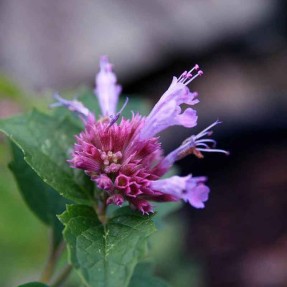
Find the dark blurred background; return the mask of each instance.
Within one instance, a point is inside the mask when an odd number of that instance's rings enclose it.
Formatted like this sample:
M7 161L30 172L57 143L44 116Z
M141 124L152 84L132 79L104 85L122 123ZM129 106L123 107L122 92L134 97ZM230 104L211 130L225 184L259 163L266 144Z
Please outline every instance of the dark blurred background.
M218 141L220 147L232 151L230 156L207 154L204 160L188 158L179 162L182 174L207 175L212 192L205 210L197 210L186 206L168 219L171 225L157 239L162 243L154 247L158 263L157 272L173 283L175 287L220 286L274 287L287 286L287 84L286 74L287 58L287 2L283 0L179 0L153 1L23 0L0 0L0 118L24 111L33 105L43 107L49 101L53 90L71 90L83 84L92 87L100 55L108 55L123 87L123 93L155 102L167 88L173 75L178 75L198 62L205 75L191 84L191 89L199 92L201 102L196 106L199 116L198 126L193 131L198 132L218 118L224 122L215 131L214 136ZM46 229L33 216L22 201L6 165L10 158L2 136L0 155L1 180L0 185L0 276L3 282L1 286L12 286L31 279L36 279L46 253ZM169 151L177 146L191 132L184 129L171 129L163 133L164 148Z

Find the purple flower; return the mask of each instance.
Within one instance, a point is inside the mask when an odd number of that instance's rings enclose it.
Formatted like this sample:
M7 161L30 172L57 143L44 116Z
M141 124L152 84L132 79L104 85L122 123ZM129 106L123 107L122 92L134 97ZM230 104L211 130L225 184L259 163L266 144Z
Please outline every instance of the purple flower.
M159 191L165 194L169 194L173 196L179 200L180 199L190 203L193 206L197 208L204 208L204 202L208 200L209 189L204 183L207 179L204 177L197 177L193 178L189 175L184 177L175 176L165 179L160 179L155 181L151 181L151 189Z
M173 77L172 83L168 89L163 95L155 106L145 120L145 124L141 133L142 138L148 138L153 136L157 134L163 130L171 126L178 125L190 128L196 126L197 122L197 116L196 111L189 107L195 105L200 101L196 98L198 94L196 92L192 93L187 86L189 83L197 77L203 74L203 71L198 71L193 77L191 73L195 70L199 69L198 65L195 65L193 69L188 72L184 72L179 78ZM182 112L181 104L185 104L190 106Z
M128 98L120 111L116 112L120 87L116 83L116 77L107 58L103 57L100 62L100 71L96 77L95 93L99 101L102 113L98 120L83 104L76 100L70 101L63 99L56 94L55 99L59 101L52 106L64 106L78 115L82 120L85 126L84 130L77 136L70 162L71 167L81 169L86 173L102 192L101 198L108 204L122 205L125 200L134 208L145 214L153 211L150 201L156 201L160 202L184 200L196 208L203 208L208 198L209 188L205 185L206 177L192 177L188 175L184 177L174 176L165 179L161 179L169 170L175 162L188 155L193 154L201 159L203 156L202 152L217 152L228 153L223 150L215 149L215 141L204 137L211 135L210 129L220 122L217 121L197 135L193 135L188 138L176 149L164 157L158 133L171 126L177 125L192 129L197 123L197 115L192 106L198 103L197 93L190 91L187 85L203 73L196 64L190 71L184 73L178 78L174 77L171 84L147 117L135 113L131 119L122 118L118 123L122 111L128 103ZM184 111L180 105L184 104L188 106Z
M107 57L103 56L100 61L100 72L96 76L96 82L95 93L98 98L103 117L104 116L114 115L116 113L116 109L120 92L121 92L121 87L116 84L117 80L116 76L112 71L112 66L109 62Z
M67 100L61 97L60 96L58 93L54 94L54 99L57 101L49 106L52 107L58 107L63 106L67 108L71 111L75 113L85 122L89 120L94 120L94 115L90 112L88 108L87 108L80 102L76 100Z
M208 138L203 139L201 138L205 136L209 136L213 133L209 130L213 127L221 123L221 122L217 120L212 124L202 131L197 135L193 135L185 140L179 147L170 153L165 157L163 161L161 161L160 166L165 169L169 169L174 163L174 162L179 160L185 157L190 154L193 154L199 158L204 158L202 152L216 152L223 153L229 156L229 152L221 149L215 149L216 141ZM210 147L209 144L213 144L213 147Z

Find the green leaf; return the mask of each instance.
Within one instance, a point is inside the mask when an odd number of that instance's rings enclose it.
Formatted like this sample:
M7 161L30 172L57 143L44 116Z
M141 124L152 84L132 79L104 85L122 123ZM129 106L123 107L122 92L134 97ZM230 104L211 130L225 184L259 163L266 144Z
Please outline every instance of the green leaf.
M32 283L27 283L23 285L19 285L18 287L49 287L48 285L38 282L30 282Z
M24 157L22 152L15 144L11 143L11 148L13 159L9 166L13 173L17 182L20 191L25 201L29 207L34 213L38 218L46 224L52 227L53 233L54 246L58 245L62 238L62 233L63 225L59 221L56 215L62 213L65 209L66 204L71 202L61 196L52 188L48 185L44 183L41 179L29 165L25 162Z
M80 129L67 119L57 119L34 110L33 112L27 115L6 119L0 121L0 128L16 145L20 147L24 154L24 159L43 180L44 182L48 184L65 197L79 203L89 204L91 195L93 190L93 184L87 176L80 170L70 168L67 162L69 157L69 153L75 141L73 136L79 133Z
M161 279L157 277L152 274L152 264L148 263L149 262L145 262L143 263L139 263L136 267L134 273L128 286L129 287L169 287L170 285Z
M65 224L64 237L68 244L69 256L71 262L88 286L93 287L110 287L119 286L123 287L127 286L129 282L134 269L138 261L142 260L146 254L147 248L147 238L156 230L150 216L143 216L138 213L131 211L129 207L118 209L106 225L102 225L99 221L93 209L87 206L79 205L70 205L67 209L59 218Z

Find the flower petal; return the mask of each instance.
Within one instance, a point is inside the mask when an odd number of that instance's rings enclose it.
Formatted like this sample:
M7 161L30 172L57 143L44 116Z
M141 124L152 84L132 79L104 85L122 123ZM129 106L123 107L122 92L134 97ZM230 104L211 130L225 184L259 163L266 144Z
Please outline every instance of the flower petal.
M115 75L112 70L112 66L107 57L103 56L100 61L100 72L96 76L96 82L95 93L98 98L103 117L104 116L116 115L116 109L120 92L121 92L121 87L117 83L117 79Z
M70 110L70 111L75 113L76 115L80 117L81 120L85 123L89 121L94 121L94 115L90 112L88 108L83 105L80 101L74 100L68 100L63 98L58 94L57 93L53 96L56 101L56 102L50 105L50 107L58 107L63 106Z
M162 179L154 181L151 181L151 188L162 193L171 195L175 197L179 200L181 199L189 203L196 208L203 208L205 203L208 199L209 189L204 183L207 179L204 177L197 177L193 178L189 175L184 177L174 176L166 179Z
M174 77L170 86L166 92L163 95L147 117L143 128L141 133L141 137L144 138L152 137L168 127L176 125L180 125L188 128L193 127L197 124L197 118L196 111L191 108L187 108L183 113L180 105L184 104L191 105L198 103L197 97L197 93L190 92L189 88L182 83L178 81L176 77Z
M196 208L203 208L205 207L204 202L206 202L208 200L208 196L210 191L208 187L206 185L202 184L198 184L197 186L193 188L193 192L188 193L188 196L185 198L183 198L184 200L189 202L190 204Z

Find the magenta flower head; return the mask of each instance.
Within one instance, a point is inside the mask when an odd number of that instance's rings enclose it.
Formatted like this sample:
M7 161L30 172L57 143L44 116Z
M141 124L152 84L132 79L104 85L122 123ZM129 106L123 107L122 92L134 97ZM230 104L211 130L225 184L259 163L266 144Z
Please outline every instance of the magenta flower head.
M227 154L226 151L213 148L209 144L215 145L215 141L205 137L211 134L210 129L220 123L217 121L197 135L193 135L188 138L175 150L164 156L158 133L170 127L176 125L191 128L197 125L197 114L193 107L198 102L197 93L189 91L188 84L203 73L196 64L190 71L186 71L178 78L174 77L170 86L162 96L147 117L135 113L130 120L120 116L129 99L117 113L117 105L121 88L117 83L117 79L107 58L103 57L100 62L100 70L96 77L95 95L98 99L102 114L97 117L90 112L83 104L76 100L71 101L63 99L58 95L54 96L57 101L54 106L63 105L80 117L84 124L85 128L76 138L76 142L69 162L72 168L82 169L95 183L98 189L102 191L102 197L106 205L113 204L120 206L126 201L134 209L140 210L144 215L153 212L151 201L165 202L183 200L196 208L203 208L208 198L209 188L205 185L206 177L193 177L189 175L183 177L177 176L161 179L168 172L175 162L191 154L201 158L203 152L221 152ZM183 104L188 108L182 109Z

